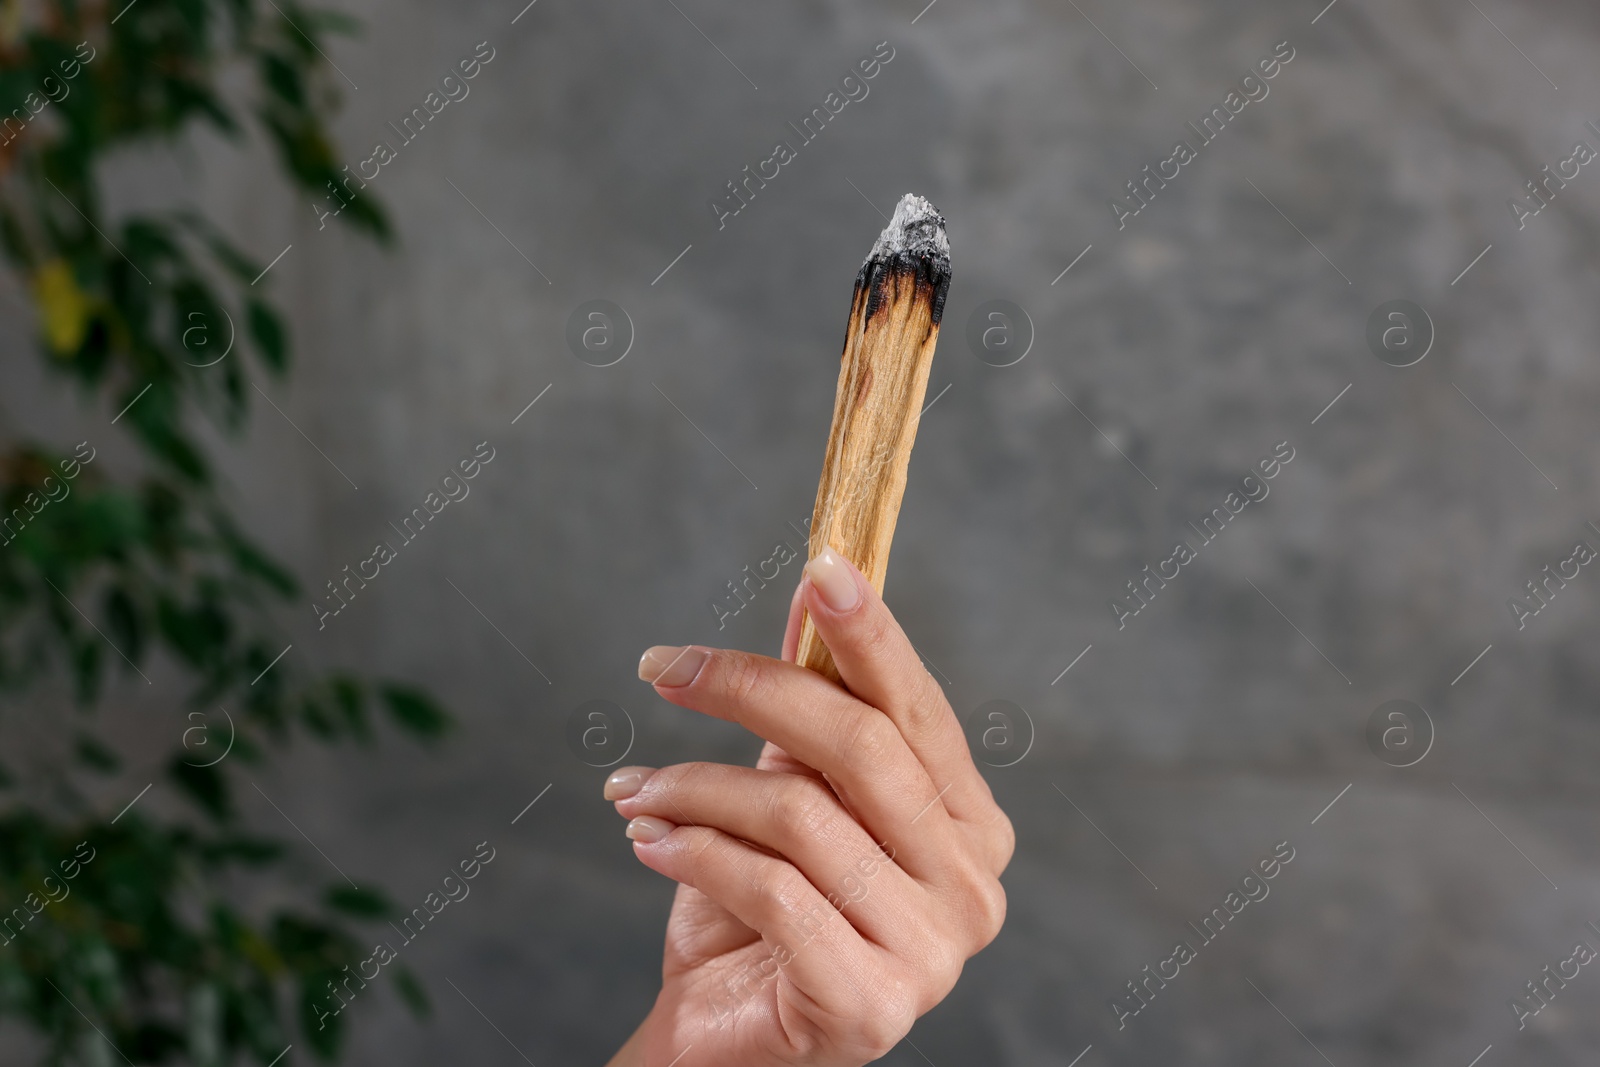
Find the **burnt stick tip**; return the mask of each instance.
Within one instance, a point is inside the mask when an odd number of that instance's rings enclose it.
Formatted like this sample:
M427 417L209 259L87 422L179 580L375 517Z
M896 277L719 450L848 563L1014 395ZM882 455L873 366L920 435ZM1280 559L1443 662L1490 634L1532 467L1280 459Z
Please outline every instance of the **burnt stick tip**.
M940 321L950 278L949 244L943 216L926 198L908 192L898 201L890 222L883 230L862 265L857 284L870 288L867 318L871 317L881 301L882 283L890 273L909 273L927 285L934 325Z

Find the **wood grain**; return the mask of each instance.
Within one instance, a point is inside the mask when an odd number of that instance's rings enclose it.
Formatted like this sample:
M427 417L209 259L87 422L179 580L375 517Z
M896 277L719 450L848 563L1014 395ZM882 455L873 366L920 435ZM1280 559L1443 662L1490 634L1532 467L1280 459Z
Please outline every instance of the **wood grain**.
M881 594L884 587L888 561L937 340L949 274L948 257L895 251L879 258L875 252L862 267L854 291L840 367L832 421L810 530L809 555L812 559L829 546L855 564ZM833 659L807 614L803 617L796 662L832 679L840 680ZM944 243L943 220L936 213L938 241ZM894 217L901 220L906 200Z

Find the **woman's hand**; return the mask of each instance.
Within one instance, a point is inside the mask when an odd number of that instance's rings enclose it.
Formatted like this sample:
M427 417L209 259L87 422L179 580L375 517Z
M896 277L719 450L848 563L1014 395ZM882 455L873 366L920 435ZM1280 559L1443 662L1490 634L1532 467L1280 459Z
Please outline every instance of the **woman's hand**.
M951 707L876 592L851 564L829 549L808 564L791 606L783 660L697 646L651 648L640 661L639 675L672 703L744 726L768 741L756 769L704 763L618 770L606 783L641 862L680 883L667 929L662 989L648 1018L612 1061L612 1067L758 1067L796 1064L856 1067L886 1054L953 987L966 961L996 937L1005 915L1005 896L998 879L1013 853L1014 830L976 769ZM837 663L843 687L793 663L802 604Z

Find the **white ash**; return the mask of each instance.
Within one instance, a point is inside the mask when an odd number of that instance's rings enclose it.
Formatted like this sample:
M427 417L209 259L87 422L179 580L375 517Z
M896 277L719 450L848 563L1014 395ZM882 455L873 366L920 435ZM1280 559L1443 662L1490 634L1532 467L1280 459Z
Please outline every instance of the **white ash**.
M885 261L899 254L922 258L931 258L949 263L949 244L943 217L927 199L909 192L903 196L896 206L893 216L878 238L866 261Z

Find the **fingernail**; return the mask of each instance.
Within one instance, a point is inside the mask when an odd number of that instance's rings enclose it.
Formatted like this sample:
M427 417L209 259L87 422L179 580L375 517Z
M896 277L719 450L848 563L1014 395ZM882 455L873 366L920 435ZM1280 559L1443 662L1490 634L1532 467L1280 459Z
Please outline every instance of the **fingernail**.
M646 651L641 658L638 670L639 678L656 686L675 687L687 684L695 678L708 655L706 651L692 646L654 646Z
M654 768L638 767L626 767L612 774L606 781L603 792L604 799L614 801L630 798L636 795L642 788L645 782L654 772Z
M825 548L821 553L806 564L805 570L826 605L835 612L848 612L857 606L861 598L856 581L845 561L832 548Z
M651 816L639 816L629 822L625 831L627 837L637 842L647 844L659 841L674 829L674 825L662 819Z

